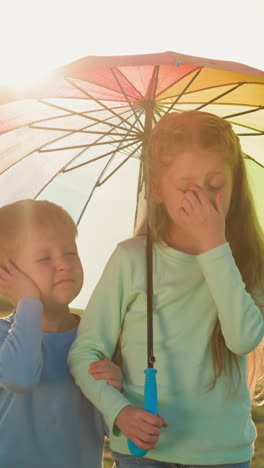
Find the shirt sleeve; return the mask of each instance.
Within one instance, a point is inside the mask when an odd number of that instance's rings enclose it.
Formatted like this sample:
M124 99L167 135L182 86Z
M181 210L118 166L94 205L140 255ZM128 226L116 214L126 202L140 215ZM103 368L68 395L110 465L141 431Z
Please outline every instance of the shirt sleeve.
M256 348L261 341L264 335L264 318L261 311L254 301L250 294L247 292L239 270L236 265L229 244L226 243L197 256L197 259L203 271L207 283L217 308L222 331L227 347L233 352L238 355L243 355L247 354Z
M14 322L8 327L4 326L5 319L1 319L0 332L0 386L6 390L16 393L22 393L33 390L31 389L39 383L42 366L42 354L41 350L42 336L42 311L43 307L41 302L32 298L27 298L19 301L16 312L14 315Z
M119 245L114 252L107 265L92 295L85 312L81 319L76 339L71 347L68 359L71 372L75 379L76 383L88 399L101 411L105 418L109 428L112 428L116 417L123 407L132 404L118 390L107 384L105 380L95 380L88 372L89 364L93 362L107 357L112 358L121 328L123 319L126 311L129 292L130 277L129 268L124 249Z

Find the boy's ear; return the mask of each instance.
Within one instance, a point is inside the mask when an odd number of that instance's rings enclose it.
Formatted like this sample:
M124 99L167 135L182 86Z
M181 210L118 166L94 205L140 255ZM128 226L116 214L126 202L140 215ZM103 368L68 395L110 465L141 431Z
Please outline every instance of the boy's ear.
M153 202L157 204L161 204L163 200L162 201L162 197L161 188L159 182L156 178L152 178L150 181L150 198Z

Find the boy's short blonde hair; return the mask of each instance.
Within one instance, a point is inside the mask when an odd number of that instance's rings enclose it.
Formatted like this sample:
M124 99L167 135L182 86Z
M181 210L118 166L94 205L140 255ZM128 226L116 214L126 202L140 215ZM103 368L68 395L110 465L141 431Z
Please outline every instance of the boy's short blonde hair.
M56 204L45 200L37 200L25 199L4 206L0 208L0 262L2 263L5 257L14 254L18 249L23 248L23 241L33 230L40 229L40 230L55 229L63 227L66 231L71 231L75 238L78 232L77 227L70 215L63 208Z

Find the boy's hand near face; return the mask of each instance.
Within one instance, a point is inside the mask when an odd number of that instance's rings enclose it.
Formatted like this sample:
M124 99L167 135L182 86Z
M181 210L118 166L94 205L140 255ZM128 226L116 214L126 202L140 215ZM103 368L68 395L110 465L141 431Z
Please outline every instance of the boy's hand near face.
M38 288L31 278L23 272L16 267L16 265L7 259L5 268L0 266L0 293L5 296L9 297L13 305L16 306L19 301L24 298L33 298L40 299L40 292Z
M122 373L120 367L113 363L109 358L105 358L105 359L91 363L89 367L89 373L97 380L106 380L109 385L111 385L121 392L122 388Z

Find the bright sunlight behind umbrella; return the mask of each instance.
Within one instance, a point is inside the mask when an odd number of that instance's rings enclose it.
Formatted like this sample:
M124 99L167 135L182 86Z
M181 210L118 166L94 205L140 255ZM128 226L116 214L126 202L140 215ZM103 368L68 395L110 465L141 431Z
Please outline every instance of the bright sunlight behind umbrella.
M256 198L259 212L262 208L263 194L260 169L264 162L263 150L264 144L264 72L240 64L206 59L169 52L157 54L111 57L87 57L57 70L45 85L29 90L22 99L1 105L0 139L1 205L22 198L43 198L50 199L64 206L80 224L80 253L86 264L87 277L84 302L78 298L74 305L84 307L87 301L87 290L92 289L110 252L118 241L132 234L134 222L140 216L144 191L142 157L150 130L163 115L172 111L180 112L193 109L204 110L217 114L229 121L240 138Z

